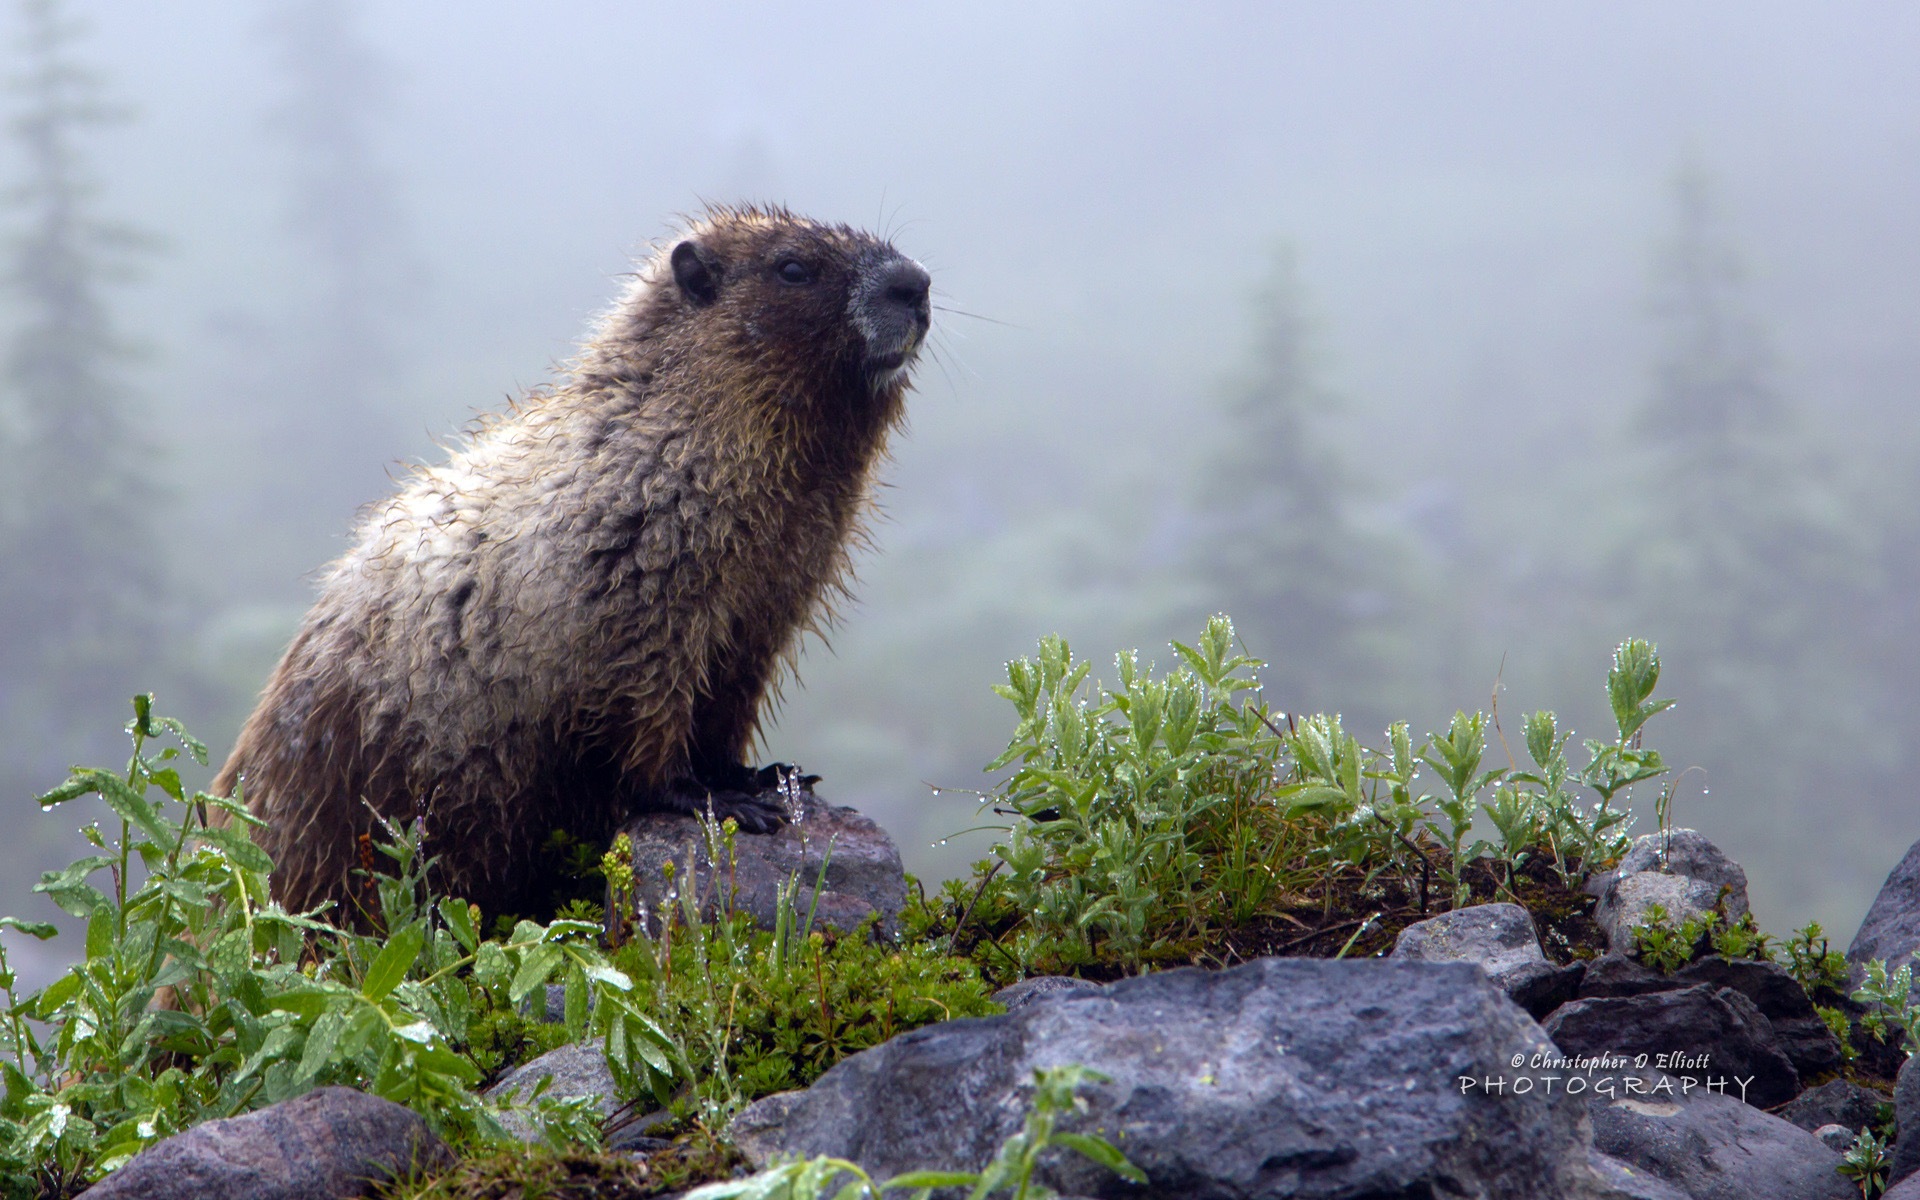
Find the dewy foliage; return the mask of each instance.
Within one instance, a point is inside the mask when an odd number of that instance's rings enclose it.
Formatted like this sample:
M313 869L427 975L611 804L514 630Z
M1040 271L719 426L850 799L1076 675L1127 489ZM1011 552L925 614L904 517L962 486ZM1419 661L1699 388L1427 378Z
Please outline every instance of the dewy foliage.
M806 1084L842 1057L923 1023L995 1011L977 968L926 943L902 944L788 928L760 932L728 907L705 924L690 892L655 941L641 937L621 950L619 967L602 946L600 920L519 921L504 937L481 938L482 911L462 898L432 896L418 828L389 829L388 869L372 875L374 934L338 927L318 912L288 913L268 895L269 858L249 836L257 822L240 801L186 792L176 764L183 755L205 764L206 748L140 695L129 726L134 752L124 773L83 767L39 801L47 809L96 795L118 820L82 830L95 852L42 879L36 889L85 924L84 957L42 991L23 995L0 946L0 1196L68 1196L156 1141L209 1119L238 1115L330 1083L351 1086L415 1108L437 1132L468 1148L511 1141L501 1105L477 1094L492 1075L556 1044L591 1039L603 1045L619 1093L716 1128L748 1099ZM520 1097L520 1113L553 1151L598 1145L602 1127L590 1098ZM47 939L56 927L6 916L0 927ZM559 1021L550 1024L522 1015L547 1006L549 986L560 988ZM730 847L731 827L709 833Z
M695 878L690 866L678 871L668 863L666 911L653 915L659 937L638 939L616 952L615 962L636 982L636 1000L683 1050L694 1087L670 1108L716 1128L746 1103L765 1095L809 1085L835 1063L909 1029L947 1019L986 1015L1000 1011L977 967L911 927L899 941L876 937L872 920L847 933L813 929L812 914L795 915L796 878L782 887L776 927L759 931L721 884L734 878L734 823L707 824L709 861L729 866L708 876L713 896L673 882ZM649 927L648 918L632 908L631 855L622 835L606 860L622 926ZM824 878L815 878L815 894L824 889Z
M1585 741L1584 763L1574 766L1553 712L1535 712L1524 721L1529 767L1486 763L1490 714L1458 712L1446 730L1415 741L1405 721L1387 729L1384 750L1365 747L1331 715L1290 718L1270 711L1260 695L1256 660L1236 652L1231 622L1215 616L1194 646L1175 644L1179 666L1157 679L1131 653L1115 659L1115 684L1089 684L1090 669L1057 636L1042 641L1037 657L1013 662L999 693L1014 705L1019 723L1007 751L988 769L1016 768L989 800L1016 817L1009 840L979 865L975 887L951 886L948 907L987 932L975 954L1023 973L1100 966L1132 973L1153 962L1194 960L1208 942L1237 927L1298 920L1305 909L1327 916L1335 894L1365 900L1385 880L1403 881L1423 911L1467 902L1472 872L1492 870L1496 892L1511 895L1519 871L1546 866L1567 890L1626 847L1626 790L1667 773L1659 753L1642 745L1643 726L1672 702L1653 698L1660 662L1652 645L1634 638L1618 647L1607 681L1615 738ZM1492 837L1472 838L1482 818ZM1354 937L1372 927L1361 913Z
M590 923L521 924L503 941L476 937L477 908L460 899L428 900L420 886L425 869L410 833L396 839L394 874L379 876L381 936L339 929L313 914L290 914L268 898L269 860L247 835L252 819L239 802L185 792L174 762L182 753L204 763L205 747L137 697L132 756L124 775L87 767L39 800L46 808L97 795L118 819L116 829L83 831L97 852L45 877L36 888L85 924L85 957L43 990L22 996L0 950L0 1078L0 1194L65 1195L158 1140L207 1119L240 1114L325 1084L345 1084L412 1106L444 1135L479 1141L508 1137L497 1108L476 1096L475 1036L552 982L565 987L567 1037L603 1036L616 1079L664 1098L684 1079L684 1058L633 999L633 983L608 963ZM544 1100L529 1115L554 1143L594 1139L596 1130L582 1105ZM8 917L0 925L41 938L54 936L55 927ZM208 826L203 814L217 807L230 823Z

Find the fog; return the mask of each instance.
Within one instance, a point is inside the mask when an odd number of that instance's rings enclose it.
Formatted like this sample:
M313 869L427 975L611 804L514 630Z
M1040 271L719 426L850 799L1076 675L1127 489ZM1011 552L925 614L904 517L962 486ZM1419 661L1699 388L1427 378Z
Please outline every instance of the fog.
M828 646L811 643L764 751L823 775L822 793L875 815L929 879L957 873L987 845L969 797L1014 724L990 689L1010 659L1057 630L1100 667L1126 646L1160 659L1232 598L1191 565L1210 528L1194 512L1232 503L1206 465L1240 439L1228 401L1258 355L1262 289L1288 261L1317 399L1306 436L1342 465L1348 518L1412 581L1393 605L1354 608L1342 630L1374 638L1368 690L1289 692L1290 663L1313 660L1283 615L1231 610L1279 700L1429 727L1500 692L1503 716L1554 706L1597 735L1608 652L1630 633L1660 640L1677 717L1648 736L1690 774L1675 811L1746 864L1761 925L1779 934L1817 917L1842 944L1920 823L1906 767L1920 645L1904 589L1915 577L1920 349L1920 13L1905 4L765 5L202 3L187 7L75 1L60 8L82 26L64 49L126 118L77 131L97 213L147 235L102 289L115 329L138 352L113 367L155 496L148 565L166 575L163 625L82 701L8 680L7 911L41 913L33 873L80 853L71 815L38 816L29 801L81 750L115 762L126 694L149 688L211 743L216 765L362 503L379 498L402 463L431 459L474 416L547 379L634 260L706 201L763 200L884 232L933 272L938 311L857 593ZM1658 498L1634 473L1669 343L1660 282L1687 185L1705 194L1781 442L1796 452L1777 490L1807 483L1821 567L1801 551L1760 560L1761 585L1709 596L1692 624L1634 588L1627 564L1661 557L1616 529ZM10 595L39 589L60 565L15 557ZM0 312L15 339L33 303L16 289ZM8 501L21 521L59 502L57 490ZM7 178L33 167L17 138L0 155ZM14 9L3 31L18 63L26 11Z

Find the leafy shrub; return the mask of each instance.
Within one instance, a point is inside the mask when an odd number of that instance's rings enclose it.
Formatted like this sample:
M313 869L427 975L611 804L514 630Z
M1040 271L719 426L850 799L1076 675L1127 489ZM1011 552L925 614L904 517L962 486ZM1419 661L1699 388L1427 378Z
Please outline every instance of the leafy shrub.
M994 1010L978 970L927 945L892 945L869 935L753 930L742 915L702 924L694 904L655 941L638 940L620 950L624 972L601 946L599 919L521 920L495 938L482 938L483 912L465 899L431 896L419 827L388 827L385 870L369 874L377 934L338 928L320 912L288 913L268 896L269 859L249 835L258 824L240 801L186 792L175 763L183 755L205 764L206 747L136 697L132 757L124 775L86 767L39 800L47 809L97 795L118 820L118 830L83 829L94 853L44 877L36 888L85 924L83 957L44 990L22 996L0 945L0 1196L67 1196L156 1141L207 1119L237 1115L327 1084L349 1085L415 1108L438 1132L470 1148L509 1142L500 1107L476 1093L490 1075L564 1041L601 1040L622 1098L645 1097L716 1124L749 1099L809 1082L841 1057L924 1022ZM525 1113L553 1149L597 1145L599 1126L590 1102L537 1097ZM524 1014L544 1006L548 986L560 987L562 1020L551 1025ZM43 939L55 936L54 926L2 917L0 926Z
M596 925L522 922L507 940L482 942L476 934L477 909L463 900L426 898L415 831L395 830L394 874L379 876L380 937L339 929L312 914L288 913L268 897L269 860L248 835L254 820L237 801L186 793L174 763L183 753L204 764L206 748L140 696L128 728L134 751L125 775L84 767L39 800L47 808L96 794L118 819L118 831L83 830L95 853L44 877L36 888L85 924L83 957L42 991L22 996L0 947L0 1080L0 1194L67 1195L157 1140L208 1119L236 1115L326 1084L347 1084L413 1107L444 1135L475 1142L507 1137L495 1108L474 1094L483 1072L467 1053L475 1031L552 981L567 988L567 1036L605 1035L615 1076L665 1097L685 1075L685 1057L633 1001L633 986L594 944ZM533 1120L555 1140L593 1139L595 1130L581 1106L548 1100L536 1106ZM0 925L40 938L54 937L55 927L8 917ZM224 812L228 825L206 823L210 810Z
M1465 904L1479 888L1510 897L1550 874L1560 893L1572 893L1590 870L1624 851L1628 789L1666 774L1659 752L1642 746L1643 726L1672 702L1652 698L1660 663L1652 645L1632 639L1617 649L1606 686L1617 732L1612 742L1588 741L1585 765L1574 768L1552 712L1534 713L1524 724L1531 769L1485 766L1486 741L1495 716L1457 713L1446 730L1416 743L1404 721L1386 730L1386 750L1368 749L1333 716L1289 717L1271 712L1261 697L1257 660L1235 652L1231 622L1215 616L1195 646L1173 645L1180 665L1157 680L1129 653L1116 658L1114 685L1089 684L1090 669L1057 637L1042 640L1037 657L1009 664L1009 682L995 689L1016 709L1018 723L1008 749L988 769L1016 768L988 801L1015 819L1009 839L977 867L974 885L950 884L944 903L954 925L973 922L980 959L1011 975L1044 970L1138 970L1155 962L1221 960L1218 944L1255 929L1258 953L1290 949L1275 929L1354 931L1340 947L1343 954L1396 906L1383 890L1391 882L1426 916L1430 907ZM1443 784L1439 794L1417 790L1425 771ZM1483 816L1497 838L1469 840ZM1565 908L1583 915L1589 902L1567 900Z
M713 920L700 915L715 910L691 885L673 888L672 862L668 862L669 911L660 915L660 936L631 942L616 953L615 962L636 981L636 999L685 1050L694 1088L677 1109L716 1126L747 1102L774 1092L805 1086L843 1058L912 1028L955 1017L987 1015L1000 1010L975 964L923 937L892 940L877 937L873 919L848 933L811 929L811 914L796 920L791 900L798 880L786 881L775 930L757 930L748 915L732 910L732 896L721 894ZM709 887L732 878L734 822L705 825L712 862L729 864L729 870L712 872ZM631 900L631 855L619 837L605 864L617 896ZM629 909L620 924L643 925Z

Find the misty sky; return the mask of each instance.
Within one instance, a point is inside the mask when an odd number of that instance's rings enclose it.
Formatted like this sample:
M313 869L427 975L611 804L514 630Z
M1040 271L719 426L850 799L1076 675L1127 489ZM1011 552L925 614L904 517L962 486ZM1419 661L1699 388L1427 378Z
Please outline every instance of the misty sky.
M544 379L637 253L704 200L772 200L817 217L880 227L934 272L940 361L923 366L864 597L828 655L809 656L808 684L849 689L835 673L861 661L862 615L907 585L886 576L887 552L962 522L997 529L1078 503L1097 482L1162 470L1246 350L1246 300L1278 244L1297 249L1330 385L1345 401L1331 426L1356 458L1412 496L1454 496L1474 519L1518 523L1533 490L1646 395L1649 259L1667 217L1667 180L1690 155L1708 168L1752 270L1752 302L1770 332L1779 386L1865 456L1913 445L1920 357L1920 9L1907 5L1742 3L690 5L362 4L359 21L389 78L378 152L401 199L407 297L390 330L400 344L386 440L347 465L375 499L386 463L427 455L471 416ZM257 3L149 4L76 3L91 25L80 50L137 119L96 140L105 206L163 240L118 312L148 350L139 381L193 511L181 552L215 576L225 556L221 477L276 462L251 416L277 403L273 387L236 370L258 319L285 313L310 264L287 240L289 155L269 124L283 76ZM942 661L935 629L912 665L920 687L980 692L999 664ZM939 828L912 815L912 797L873 800L915 863ZM1919 823L1862 852L1868 882L1844 889L1854 918ZM1025 631L1001 658L1060 626L1103 653L1111 632L1064 605L1058 622ZM310 585L293 573L266 603L286 623L299 615ZM298 549L309 570L341 550L351 513L339 511L333 540ZM782 732L829 723L794 690ZM312 480L279 480L292 506Z

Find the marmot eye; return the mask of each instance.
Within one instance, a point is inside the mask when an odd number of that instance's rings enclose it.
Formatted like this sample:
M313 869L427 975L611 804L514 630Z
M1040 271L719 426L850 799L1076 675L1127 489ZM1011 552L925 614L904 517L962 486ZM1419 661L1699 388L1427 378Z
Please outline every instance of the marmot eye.
M777 271L781 279L785 282L798 285L812 282L814 277L810 268L798 260L788 259L778 264Z

